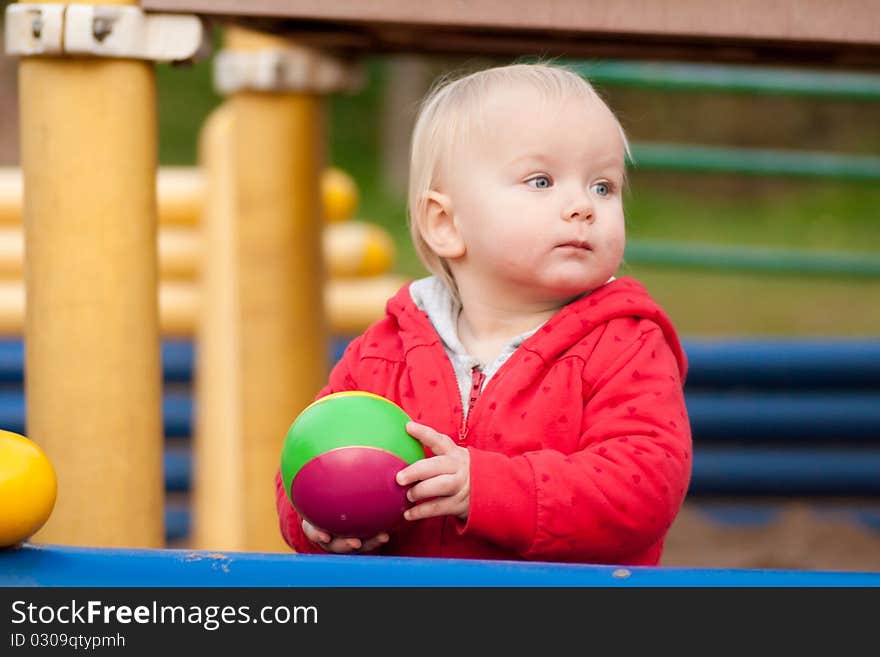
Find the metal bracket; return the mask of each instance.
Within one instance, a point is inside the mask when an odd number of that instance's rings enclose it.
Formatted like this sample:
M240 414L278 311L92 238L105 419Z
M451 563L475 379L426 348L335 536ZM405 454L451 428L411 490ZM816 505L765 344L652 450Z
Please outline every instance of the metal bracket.
M300 92L324 94L340 91L356 91L363 86L366 77L359 63L345 61L305 47L292 46L283 50L271 49L250 51L222 50L217 53L214 62L214 87L220 94L228 94L243 90L282 92Z
M8 55L31 56L49 56L72 55L90 57L125 58L153 61L178 62L201 58L207 56L210 45L204 20L196 15L148 13L135 6L118 6L75 4L30 4L14 3L6 7L5 34L6 51Z

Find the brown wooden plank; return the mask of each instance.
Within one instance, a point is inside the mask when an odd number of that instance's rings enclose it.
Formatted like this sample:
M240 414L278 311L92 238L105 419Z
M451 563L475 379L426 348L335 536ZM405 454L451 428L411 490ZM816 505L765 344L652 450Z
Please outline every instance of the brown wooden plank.
M775 62L861 67L880 67L880 2L876 0L740 0L731 3L714 0L565 0L472 0L420 2L401 0L335 0L324 2L307 0L142 0L141 5L150 10L183 11L225 18L254 27L292 36L306 43L359 51L449 53L517 56L534 55L578 57L624 57Z
M592 0L468 0L456 2L414 2L410 0L336 0L325 2L305 0L145 0L141 3L144 8L215 14L361 23L383 23L419 26L445 26L510 30L533 30L613 33L798 40L880 44L880 5L874 0L742 0L728 3L715 0Z

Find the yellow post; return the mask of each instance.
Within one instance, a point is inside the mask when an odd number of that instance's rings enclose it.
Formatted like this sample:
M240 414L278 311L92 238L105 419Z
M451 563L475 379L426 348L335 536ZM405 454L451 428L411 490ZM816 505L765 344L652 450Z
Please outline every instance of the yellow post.
M234 209L230 263L237 272L225 275L234 289L226 300L211 292L203 301L200 344L210 345L196 369L197 388L214 401L197 412L216 416L197 420L197 455L223 448L231 452L197 460L194 547L269 551L286 550L278 528L274 492L274 474L279 466L282 441L294 417L311 401L327 377L329 347L323 295L324 271L322 260L320 179L324 167L322 97L304 85L302 90L251 91L246 87L231 93L227 101L231 124L230 148L234 161L229 192ZM283 39L236 28L227 29L228 51L287 50L291 45ZM219 418L227 418L234 428L224 429L215 444L209 427L221 425ZM234 372L236 380L211 384L212 372ZM212 304L236 304L230 316ZM225 355L216 347L223 335L229 342ZM223 461L234 471L209 469ZM232 486L238 489L240 498L223 489ZM224 277L213 269L216 282Z
M231 107L227 102L211 113L202 129L199 140L199 159L205 174L206 190L202 220L201 300L196 329L196 357L193 390L195 398L194 433L191 439L194 466L190 500L192 519L190 542L193 546L208 546L215 550L242 550L245 543L245 525L244 453L240 382L239 320L236 213L232 132L233 120Z
M164 545L160 357L158 323L156 235L156 108L154 66L148 62L127 60L24 57L20 64L21 154L24 182L26 317L25 321L27 434L44 449L57 470L58 496L53 515L33 541L80 545L156 547Z

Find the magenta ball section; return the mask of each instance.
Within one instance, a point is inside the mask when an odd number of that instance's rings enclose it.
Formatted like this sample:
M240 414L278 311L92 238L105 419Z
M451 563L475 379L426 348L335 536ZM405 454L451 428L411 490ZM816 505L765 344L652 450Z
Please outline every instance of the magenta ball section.
M313 525L341 537L370 538L381 532L392 530L409 504L406 496L407 488L396 483L395 475L408 465L405 461L390 452L372 447L351 446L331 450L312 459L302 467L293 480L291 487L291 500L302 516Z

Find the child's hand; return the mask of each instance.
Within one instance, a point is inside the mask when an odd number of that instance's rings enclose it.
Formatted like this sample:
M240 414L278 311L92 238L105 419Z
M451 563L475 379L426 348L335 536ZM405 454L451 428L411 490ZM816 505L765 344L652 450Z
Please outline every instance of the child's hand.
M385 531L367 540L331 536L328 532L317 528L304 519L301 526L307 538L329 552L340 554L367 552L376 548L389 541L389 536Z
M408 422L406 426L407 432L432 451L435 456L419 460L397 473L397 482L403 486L416 482L408 492L408 499L412 502L427 500L408 509L404 515L407 520L417 520L437 516L452 515L466 521L469 512L470 474L470 457L467 449L459 446L449 437L427 426L414 422Z

